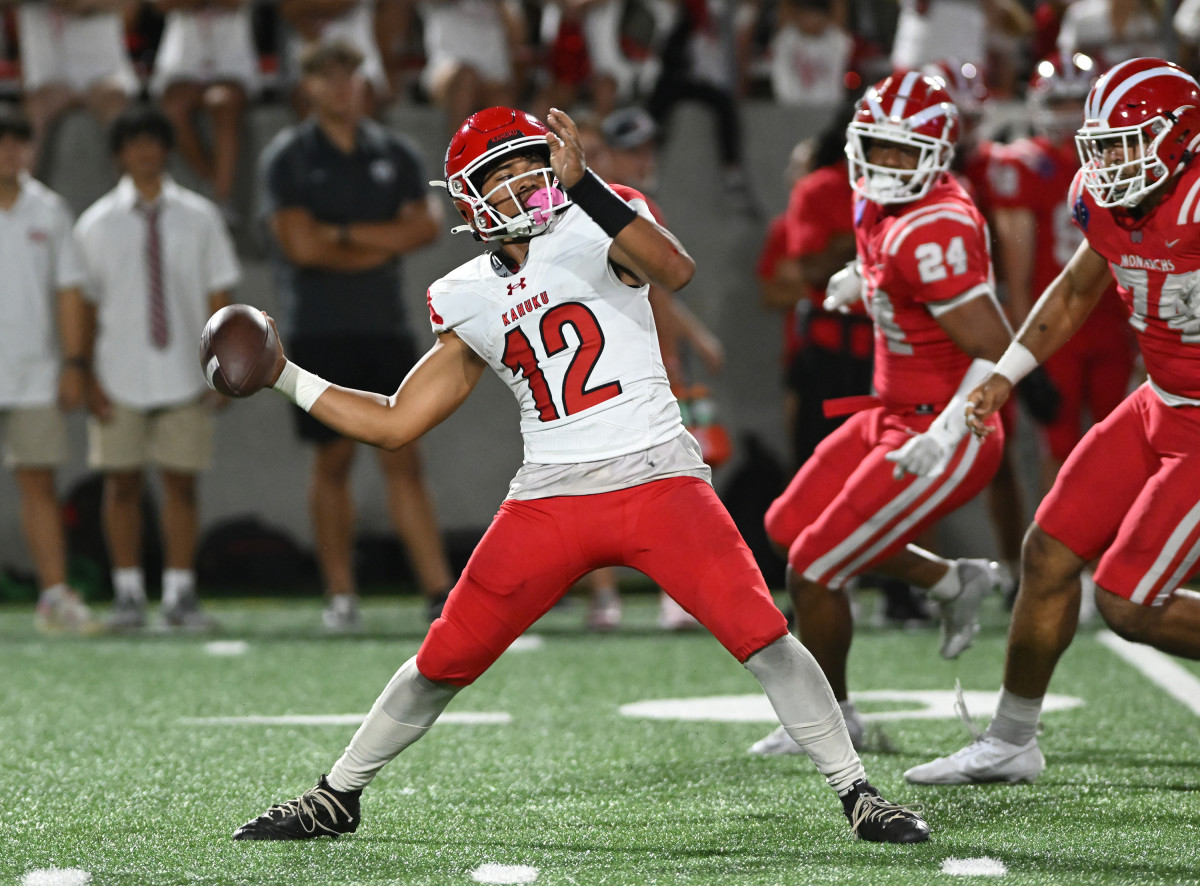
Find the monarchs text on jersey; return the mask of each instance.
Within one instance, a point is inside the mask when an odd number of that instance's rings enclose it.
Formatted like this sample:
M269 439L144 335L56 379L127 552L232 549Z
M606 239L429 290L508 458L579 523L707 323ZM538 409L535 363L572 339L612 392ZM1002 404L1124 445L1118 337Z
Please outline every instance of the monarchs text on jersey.
M1187 312L1180 297L1195 284L1200 270L1200 164L1192 164L1173 182L1157 207L1141 222L1133 225L1126 215L1097 207L1089 192L1082 186L1082 172L1075 178L1069 195L1075 223L1083 230L1090 247L1108 261L1120 294L1131 314L1129 322L1135 330L1147 373L1161 394L1200 402L1200 335L1185 335L1171 326L1171 320Z
M435 282L427 292L431 323L436 334L452 330L488 364L512 390L520 405L525 462L551 464L597 461L640 451L670 440L683 431L682 420L663 365L646 286L630 287L621 281L607 259L612 240L580 208L569 207L549 231L530 240L527 259L519 271L509 274L485 253ZM635 190L613 187L648 219L650 214Z

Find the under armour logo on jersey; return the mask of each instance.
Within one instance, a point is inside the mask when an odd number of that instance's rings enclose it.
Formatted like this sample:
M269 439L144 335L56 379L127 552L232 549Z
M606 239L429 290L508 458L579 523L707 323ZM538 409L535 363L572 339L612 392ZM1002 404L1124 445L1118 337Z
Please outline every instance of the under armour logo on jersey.
M517 290L526 288L525 278L521 277L516 283L511 283L507 284L508 294L511 297L514 293Z
M1143 240L1143 233L1139 230L1135 230L1130 233L1131 241L1134 243L1141 243Z

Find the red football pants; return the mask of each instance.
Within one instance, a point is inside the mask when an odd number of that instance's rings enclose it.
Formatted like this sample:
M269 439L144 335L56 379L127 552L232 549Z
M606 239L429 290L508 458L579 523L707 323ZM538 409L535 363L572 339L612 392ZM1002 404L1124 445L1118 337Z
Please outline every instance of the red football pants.
M786 621L774 603L750 551L710 485L693 477L659 480L615 492L504 502L450 595L441 618L435 621L417 655L417 668L427 679L465 686L479 677L517 637L549 610L579 578L598 567L624 565L643 572L713 633L719 642L740 661L786 634Z

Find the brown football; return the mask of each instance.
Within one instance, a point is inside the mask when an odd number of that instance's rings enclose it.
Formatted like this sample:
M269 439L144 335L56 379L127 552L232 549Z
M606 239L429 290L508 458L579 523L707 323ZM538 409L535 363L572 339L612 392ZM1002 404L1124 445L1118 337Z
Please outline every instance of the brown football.
M209 319L202 333L200 344L200 364L210 387L227 396L246 397L260 390L270 382L281 350L276 331L259 309L243 304L233 304L220 309Z

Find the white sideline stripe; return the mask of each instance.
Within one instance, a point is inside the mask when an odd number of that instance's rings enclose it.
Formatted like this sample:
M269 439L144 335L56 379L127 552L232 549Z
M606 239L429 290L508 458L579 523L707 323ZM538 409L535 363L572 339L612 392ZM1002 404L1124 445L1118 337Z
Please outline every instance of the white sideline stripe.
M490 884L522 884L535 882L539 872L536 867L521 865L508 865L493 863L484 863L471 872L471 877L475 882Z
M951 857L944 860L940 872L953 876L987 876L998 877L1006 875L1008 871L1007 867L1002 861L989 857L984 857L965 859Z
M236 656L244 654L248 651L249 647L247 641L237 640L228 640L224 641L212 641L205 644L203 648L206 653L213 656Z
M1200 679L1165 654L1149 646L1129 642L1109 631L1103 631L1098 634L1099 641L1195 714L1200 715Z
M21 880L21 886L86 886L92 882L92 873L76 868L49 868L47 869L37 869L26 873Z
M361 725L367 714L338 714L336 715L287 715L275 716L253 715L234 717L180 718L178 722L184 725L201 726L246 725ZM506 712L454 712L441 714L436 721L440 724L479 725L502 724L512 723L512 715Z

